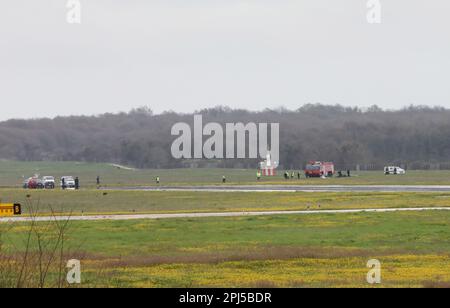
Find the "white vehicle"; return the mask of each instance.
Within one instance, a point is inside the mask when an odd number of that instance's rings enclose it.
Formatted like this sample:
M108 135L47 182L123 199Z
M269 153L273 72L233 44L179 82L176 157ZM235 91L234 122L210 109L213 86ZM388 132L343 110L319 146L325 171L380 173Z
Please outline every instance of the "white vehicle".
M43 184L45 189L54 189L56 185L55 184L55 178L52 176L44 176L42 179Z
M71 176L63 176L61 179L61 188L66 189L75 189L75 181L73 177Z
M395 166L388 166L384 168L384 173L387 175L402 175L406 174L406 173L405 169Z

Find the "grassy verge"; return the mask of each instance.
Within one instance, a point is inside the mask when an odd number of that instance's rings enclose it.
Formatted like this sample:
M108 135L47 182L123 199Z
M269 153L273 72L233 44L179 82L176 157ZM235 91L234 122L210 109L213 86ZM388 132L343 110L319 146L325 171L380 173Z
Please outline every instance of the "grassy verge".
M85 286L190 287L240 287L263 286L313 287L361 287L368 286L365 281L367 271L366 264L369 259L376 258L383 262L383 286L396 287L444 286L450 284L450 212L412 213L368 213L335 215L327 214L306 216L298 215L263 217L219 218L128 221L73 222L70 227L67 245L72 247L83 263ZM12 225L4 241L5 245L15 245L19 250L24 240L26 224Z
M39 203L43 214L47 213L50 206L59 213L87 214L112 213L119 214L142 213L217 212L232 211L257 211L280 210L331 209L389 208L406 207L443 207L450 206L450 193L316 193L266 192L262 193L246 192L231 193L223 192L153 192L131 191L112 191L104 192L96 190L66 191L28 191L17 189L0 189L0 198L2 202L18 202L25 205L29 199L35 203Z
M450 185L450 171L408 171L408 175L400 176L385 176L382 171L365 172L353 173L354 177L346 178L314 179L306 179L302 175L302 179L284 180L282 169L277 177L264 177L260 182L256 181L256 169L220 169L216 168L206 169L182 169L132 170L102 163L54 162L26 162L0 161L0 187L20 187L24 179L37 174L41 176L51 175L57 178L68 175L80 177L81 185L85 187L94 187L96 183L96 177L100 175L103 185L111 187L130 186L144 186L155 185L155 177L160 176L162 185L221 185L223 175L227 176L227 184L234 185L274 184L313 185Z

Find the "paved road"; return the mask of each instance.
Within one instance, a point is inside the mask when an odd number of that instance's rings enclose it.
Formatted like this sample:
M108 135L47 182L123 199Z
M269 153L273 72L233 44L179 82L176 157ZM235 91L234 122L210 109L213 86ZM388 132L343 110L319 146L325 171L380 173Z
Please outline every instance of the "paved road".
M380 209L365 209L343 210L318 210L296 211L277 211L255 212L235 212L213 213L196 213L174 214L147 214L125 215L104 215L82 216L74 216L70 217L66 216L54 217L36 217L35 221L43 222L56 220L63 221L70 219L70 221L93 221L112 220L116 221L127 220L150 219L163 219L186 218L224 217L258 216L285 215L300 215L323 214L337 214L360 213L364 212L369 213L411 212L412 211L450 211L450 207L437 207L433 208L402 208ZM24 222L31 221L31 217L11 217L7 218L0 218L0 222Z
M182 186L138 187L108 188L104 190L148 191L170 191L193 192L450 192L450 186L422 185L424 186L414 185L407 186L403 185L353 185L349 186L343 185L322 185L311 186L291 185L247 185L239 186L226 185L222 186Z

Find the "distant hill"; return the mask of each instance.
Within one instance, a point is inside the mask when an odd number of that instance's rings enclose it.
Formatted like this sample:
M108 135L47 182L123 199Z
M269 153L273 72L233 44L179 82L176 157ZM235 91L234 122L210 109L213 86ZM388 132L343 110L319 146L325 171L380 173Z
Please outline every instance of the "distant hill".
M232 110L225 107L219 107L200 111L205 122L231 123L240 122L273 122L280 123L280 163L287 168L301 168L307 160L322 160L333 161L341 168L353 168L358 164L363 169L379 168L387 164L395 164L417 169L439 168L450 169L450 110L442 108L412 107L397 111L385 111L375 106L364 111L357 108L349 108L340 106L306 105L295 111L283 110L267 110L259 112L251 112L243 110ZM177 137L171 136L171 126L178 122L193 123L193 115L185 114L178 114L171 112L155 115L148 108L139 108L128 113L108 114L97 116L60 117L53 119L11 120L0 123L0 159L27 161L69 161L108 162L140 168L173 168L187 166L186 162L173 159L170 151L172 142ZM215 164L220 167L256 167L257 160L226 160L228 161L198 162L198 166Z

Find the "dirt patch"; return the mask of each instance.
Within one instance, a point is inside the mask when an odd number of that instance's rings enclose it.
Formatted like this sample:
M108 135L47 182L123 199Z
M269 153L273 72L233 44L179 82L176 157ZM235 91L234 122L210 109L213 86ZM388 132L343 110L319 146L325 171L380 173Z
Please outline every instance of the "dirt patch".
M160 256L156 255L138 256L110 257L90 255L86 255L92 262L98 266L115 267L142 267L155 265L172 264L217 264L225 262L254 261L285 260L305 258L318 259L330 259L360 257L368 258L385 256L406 253L404 252L391 250L378 252L356 249L331 248L291 247L266 247L249 250L229 251L223 251L211 253L197 253L169 256Z
M450 282L442 282L432 281L428 281L423 284L424 289L425 288L435 288L450 289Z

